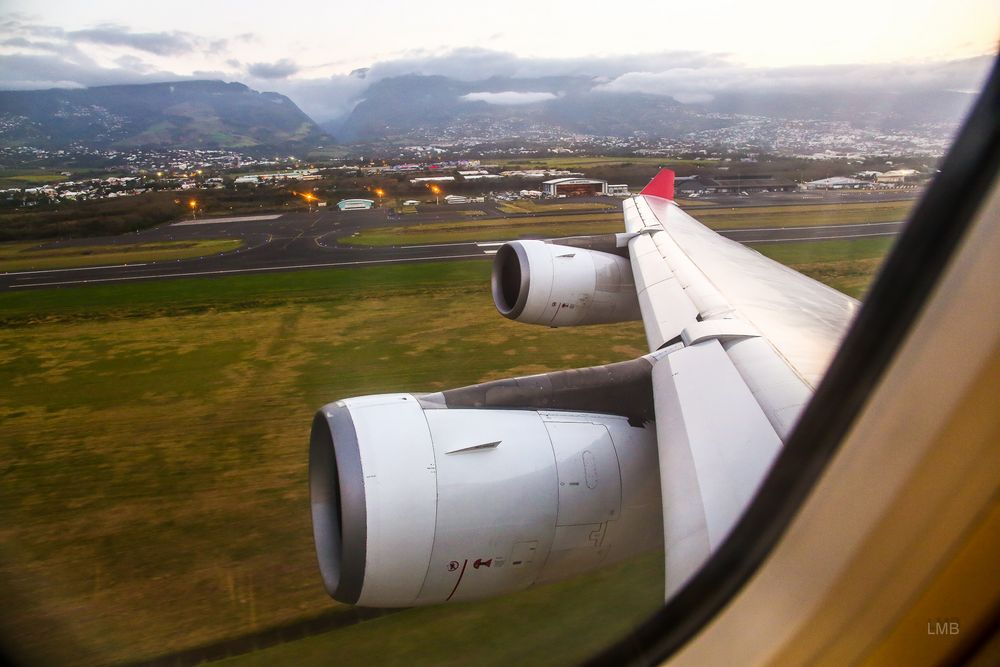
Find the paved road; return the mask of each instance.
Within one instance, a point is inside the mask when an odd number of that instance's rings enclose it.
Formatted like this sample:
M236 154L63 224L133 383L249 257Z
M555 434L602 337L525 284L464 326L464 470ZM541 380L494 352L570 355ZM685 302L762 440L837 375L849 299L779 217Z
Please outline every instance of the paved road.
M422 215L408 216L405 220L390 218L386 210L342 212L321 210L308 213L293 213L227 221L212 220L175 223L120 237L62 241L46 244L51 247L121 244L215 238L239 238L245 245L236 251L198 258L134 264L16 272L0 274L0 290L61 287L192 277L204 277L332 267L353 267L366 265L451 260L465 258L486 258L496 253L497 242L472 242L384 247L362 247L338 245L336 240L364 230L393 225L427 222ZM797 241L895 235L903 222L854 225L835 225L814 227L746 229L719 232L742 243Z

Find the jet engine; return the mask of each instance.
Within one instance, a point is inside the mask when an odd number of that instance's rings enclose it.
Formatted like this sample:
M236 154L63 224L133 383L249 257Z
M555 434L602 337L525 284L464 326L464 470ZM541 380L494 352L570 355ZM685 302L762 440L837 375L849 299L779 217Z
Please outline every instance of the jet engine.
M647 381L649 364L642 359L593 369L591 374L535 376L429 395L391 394L347 399L326 405L314 417L310 446L310 490L315 542L323 580L328 593L340 602L365 606L398 607L477 599L520 590L532 585L572 576L662 546L662 525L655 428L643 418L556 409L511 409L503 406L546 391L548 404L559 406L561 400L596 400L596 379L622 380L625 393Z
M630 262L626 257L608 252L552 242L529 240L506 243L500 247L495 257L492 275L492 294L496 308L504 317L521 322L558 327L640 320L641 316Z

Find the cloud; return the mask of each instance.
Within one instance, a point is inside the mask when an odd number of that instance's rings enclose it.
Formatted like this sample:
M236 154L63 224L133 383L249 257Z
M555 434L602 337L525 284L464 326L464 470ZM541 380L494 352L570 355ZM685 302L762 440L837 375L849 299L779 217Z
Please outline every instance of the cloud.
M561 76L604 77L611 79L629 72L644 71L657 71L671 67L684 67L697 68L729 63L726 55L714 53L685 51L669 51L653 54L640 54L570 58L534 58L524 57L508 52L475 47L468 47L436 52L424 51L406 52L388 60L382 60L372 64L367 78L378 79L409 74L440 75L467 81L483 80L494 77L529 78Z
M302 63L285 58L272 62L248 63L228 53L226 40L213 40L187 32L135 32L109 23L75 31L31 23L16 17L0 22L0 88L68 87L181 80L208 76L228 80L239 79L257 90L275 90L290 97L307 113L320 122L338 119L349 113L368 93L369 88L388 78L410 74L446 76L465 83L457 88L463 100L496 104L531 104L566 95L594 93L639 93L668 96L684 104L704 104L726 93L819 91L914 90L979 90L988 70L991 57L942 62L814 67L757 68L742 66L725 53L670 50L656 53L570 58L536 58L480 47L414 50L386 54L373 63L348 74L346 69L358 67L356 62ZM201 55L206 71L183 75L170 70L171 56L193 51ZM316 68L334 69L344 67L345 73L315 78ZM254 35L246 33L229 38L230 44L254 41ZM105 47L98 54L91 45Z
M703 104L711 102L714 98L712 94L705 93L682 92L671 95L676 101L682 104Z
M477 92L469 93L460 97L461 100L470 102L479 101L495 105L519 105L530 104L555 99L559 96L550 92L529 92L505 91L503 92Z
M15 54L0 56L0 89L29 89L70 87L74 88L125 83L146 83L179 80L188 78L150 67L138 59L119 58L116 67L106 68L87 60L73 61L60 56L48 55Z
M979 89L992 61L989 56L958 60L924 63L815 66L808 67L754 68L735 65L699 67L672 67L658 71L638 71L626 73L595 87L596 92L627 93L642 93L672 97L682 103L709 102L715 95L727 93L778 92L792 93L803 92L906 92L955 88Z
M252 63L247 65L247 72L253 77L264 79L284 79L298 72L301 68L289 59L282 59L272 63Z
M189 33L179 32L153 32L137 33L123 27L114 25L104 25L96 28L66 32L65 37L69 40L109 46L124 47L161 56L175 55L206 47L212 50L218 46Z

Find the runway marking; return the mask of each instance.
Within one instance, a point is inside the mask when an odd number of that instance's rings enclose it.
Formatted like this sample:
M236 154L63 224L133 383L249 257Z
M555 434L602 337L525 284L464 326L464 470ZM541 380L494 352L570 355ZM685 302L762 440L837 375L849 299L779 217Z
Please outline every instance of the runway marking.
M394 246L398 248L416 248L439 247L459 246L468 245L478 245L478 243L473 241L468 241L464 242L441 243L437 244L421 244L401 246Z
M482 258L482 254L441 256L372 260L363 260L343 262L267 267L261 267L195 272L156 274L137 276L129 276L43 283L31 283L9 286L13 288L81 284L162 278L192 277L214 275L231 274L313 268L330 268L344 266L438 260L445 259Z
M12 275L10 276L29 274L60 272L118 268L146 266L149 263L136 263L132 264L106 265L56 269L42 270L37 270L17 271L5 272L0 275Z
M499 250L483 249L481 254L468 254L460 255L350 261L283 266L261 267L194 272L158 274L39 283L11 284L8 288L70 285L94 283L178 277L190 277L313 268L329 268L360 265L470 258L495 255ZM742 239L737 241L745 244L819 241L830 240L846 240L868 237L892 236L898 234L895 230L860 234L812 236L785 238ZM722 232L755 232L836 229L851 227L863 227L867 228L889 225L902 225L906 222L888 222L884 223L861 223L855 224L774 228L761 228L738 230L718 230ZM12 276L73 271L96 270L145 266L159 262L147 263L114 265L14 272L5 273L0 275ZM508 241L492 242L469 242L404 246L398 246L397 249L413 249L420 248L474 245L481 248L489 248L502 245ZM273 240L273 236L269 235L269 239L264 245ZM236 249L233 254L242 252Z
M796 226L769 228L744 228L720 229L714 230L718 233L747 232L760 232L781 231L815 229L833 229L859 227L866 227L890 225L903 225L907 221L894 221L890 222L862 223L824 225L808 226Z
M285 214L277 214L273 215L248 216L238 217L233 217L225 218L184 221L173 223L169 226L185 226L209 224L227 223L271 220L279 218Z
M741 243L778 243L802 241L837 240L848 240L866 237L887 236L895 236L899 232L878 232L867 234L857 234L849 236L819 236L771 239L742 239L737 242Z

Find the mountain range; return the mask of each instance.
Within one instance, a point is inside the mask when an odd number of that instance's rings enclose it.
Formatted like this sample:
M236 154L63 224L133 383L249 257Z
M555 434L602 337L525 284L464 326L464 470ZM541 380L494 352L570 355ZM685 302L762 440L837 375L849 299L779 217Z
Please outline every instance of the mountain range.
M428 141L478 138L493 140L544 133L548 137L564 134L682 138L735 126L749 118L843 122L869 131L908 132L925 125L957 125L974 97L958 91L858 92L756 90L715 94L684 103L666 95L607 91L598 77L560 76L529 78L493 77L473 82L444 76L404 75L372 81L348 114L317 124L289 98L278 93L257 92L240 83L196 81L33 91L0 91L0 146L66 147L74 145L97 148L158 147L162 148L305 149L331 143Z
M277 148L310 147L333 140L288 97L276 93L255 91L242 84L217 81L186 81L180 82L29 91L0 91L0 146L28 145L45 148L63 148L74 144L94 148L156 147L161 148Z
M613 92L603 89L599 78L566 76L528 79L497 77L473 82L440 76L408 75L376 80L348 116L323 123L324 128L345 141L374 141L412 136L453 136L537 126L572 133L612 136L646 135L652 137L678 138L696 132L727 127L749 117L777 118L785 120L842 121L863 129L906 132L924 124L955 124L962 118L974 96L959 91L855 92L813 90L794 92L770 91L728 92L708 96L697 102L682 103L669 96L632 92Z

